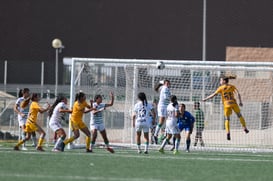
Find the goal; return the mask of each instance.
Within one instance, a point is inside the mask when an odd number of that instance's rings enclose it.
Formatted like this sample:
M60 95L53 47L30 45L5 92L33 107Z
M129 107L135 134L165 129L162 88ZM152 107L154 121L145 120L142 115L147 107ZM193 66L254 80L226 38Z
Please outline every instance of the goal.
M70 99L70 104L72 106L76 92L82 91L87 94L87 99L93 99L96 94L102 94L104 103L110 101L109 92L113 90L115 97L114 105L104 112L104 121L109 139L111 143L135 144L135 133L132 127L132 113L133 107L137 100L137 94L141 91L146 93L149 103L158 98L160 96L154 91L154 87L160 80L167 79L171 81L171 93L177 96L179 103L186 103L186 109L194 115L193 105L195 101L199 101L205 114L205 127L203 133L203 137L205 144L205 148L198 145L192 149L207 149L212 148L232 150L272 150L273 136L273 119L272 115L273 111L272 99L273 91L273 63L263 62L231 62L209 61L187 61L161 60L165 65L164 69L158 69L157 62L160 60L113 59L93 58L71 58L71 76ZM235 75L236 79L230 81L230 83L236 86L240 93L242 98L243 104L241 111L246 120L247 126L250 131L249 135L244 133L236 114L232 114L230 123L232 140L226 140L226 133L224 129L224 120L222 103L220 95L206 102L201 102L202 99L215 91L219 85L219 79L221 75ZM84 120L88 126L89 124L90 115L86 114ZM181 144L184 144L185 135L182 131L182 139ZM195 128L191 137L193 143L195 135Z

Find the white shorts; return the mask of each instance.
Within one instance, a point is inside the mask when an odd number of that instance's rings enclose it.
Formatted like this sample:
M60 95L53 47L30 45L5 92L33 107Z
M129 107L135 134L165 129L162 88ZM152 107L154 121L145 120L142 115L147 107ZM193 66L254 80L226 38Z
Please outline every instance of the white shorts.
M161 106L159 107L158 108L158 117L165 117L166 119L167 115L167 106Z
M146 121L140 122L142 121L136 121L135 128L136 132L141 132L143 129L144 134L145 133L149 132L149 125Z
M56 121L50 121L49 124L50 128L55 132L58 130L62 128L62 126L60 122Z
M24 126L26 124L26 120L28 119L22 118L18 118L18 123L20 127Z
M103 123L99 123L101 124L90 124L90 129L93 130L95 129L101 132L101 131L105 130L105 127Z
M176 123L175 123L171 120L167 120L166 122L166 126L165 130L167 134L180 134L180 131Z
M149 128L152 128L153 127L152 123L153 119L152 117L149 117L147 120Z

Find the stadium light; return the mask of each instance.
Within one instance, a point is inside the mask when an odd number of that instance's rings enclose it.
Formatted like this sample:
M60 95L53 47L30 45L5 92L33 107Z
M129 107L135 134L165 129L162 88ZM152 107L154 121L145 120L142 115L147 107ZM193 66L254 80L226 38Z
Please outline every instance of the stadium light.
M56 51L55 58L55 97L57 97L58 93L58 54L62 52L62 50L64 47L61 40L57 38L55 38L52 42L52 47L55 48L55 53Z

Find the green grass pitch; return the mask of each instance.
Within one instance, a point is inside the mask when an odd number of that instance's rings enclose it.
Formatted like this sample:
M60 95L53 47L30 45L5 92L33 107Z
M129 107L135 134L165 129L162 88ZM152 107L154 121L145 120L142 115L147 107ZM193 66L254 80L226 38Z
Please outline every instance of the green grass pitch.
M83 181L94 180L102 181L106 180L113 181L179 181L268 181L273 180L273 155L269 153L234 153L193 151L189 153L180 150L180 155L173 155L172 152L166 150L164 155L155 150L150 150L149 155L139 154L134 149L116 149L114 154L109 153L104 149L95 149L93 153L85 153L84 149L67 150L61 153L50 152L51 148L45 147L46 152L38 152L32 148L27 151L13 151L12 147L15 143L9 144L0 143L0 181L44 181Z

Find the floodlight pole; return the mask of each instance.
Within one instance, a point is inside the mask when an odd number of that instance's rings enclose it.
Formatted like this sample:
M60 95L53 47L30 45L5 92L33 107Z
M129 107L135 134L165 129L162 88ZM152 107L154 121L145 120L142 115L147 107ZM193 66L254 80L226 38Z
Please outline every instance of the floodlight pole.
M55 58L55 97L57 97L58 93L58 60L59 48L56 48L55 51L56 51Z
M55 48L55 97L57 97L58 93L58 56L60 52L61 54L61 52L64 47L62 44L62 41L59 39L57 38L53 40L52 43L52 47Z
M203 0L203 34L202 49L202 61L206 61L206 20L207 8L207 4L206 0ZM202 76L202 99L206 98L205 97L205 72L203 69Z
M205 61L206 61L206 19L207 7L206 9L207 5L206 0L203 0L203 34L202 49L202 60Z

